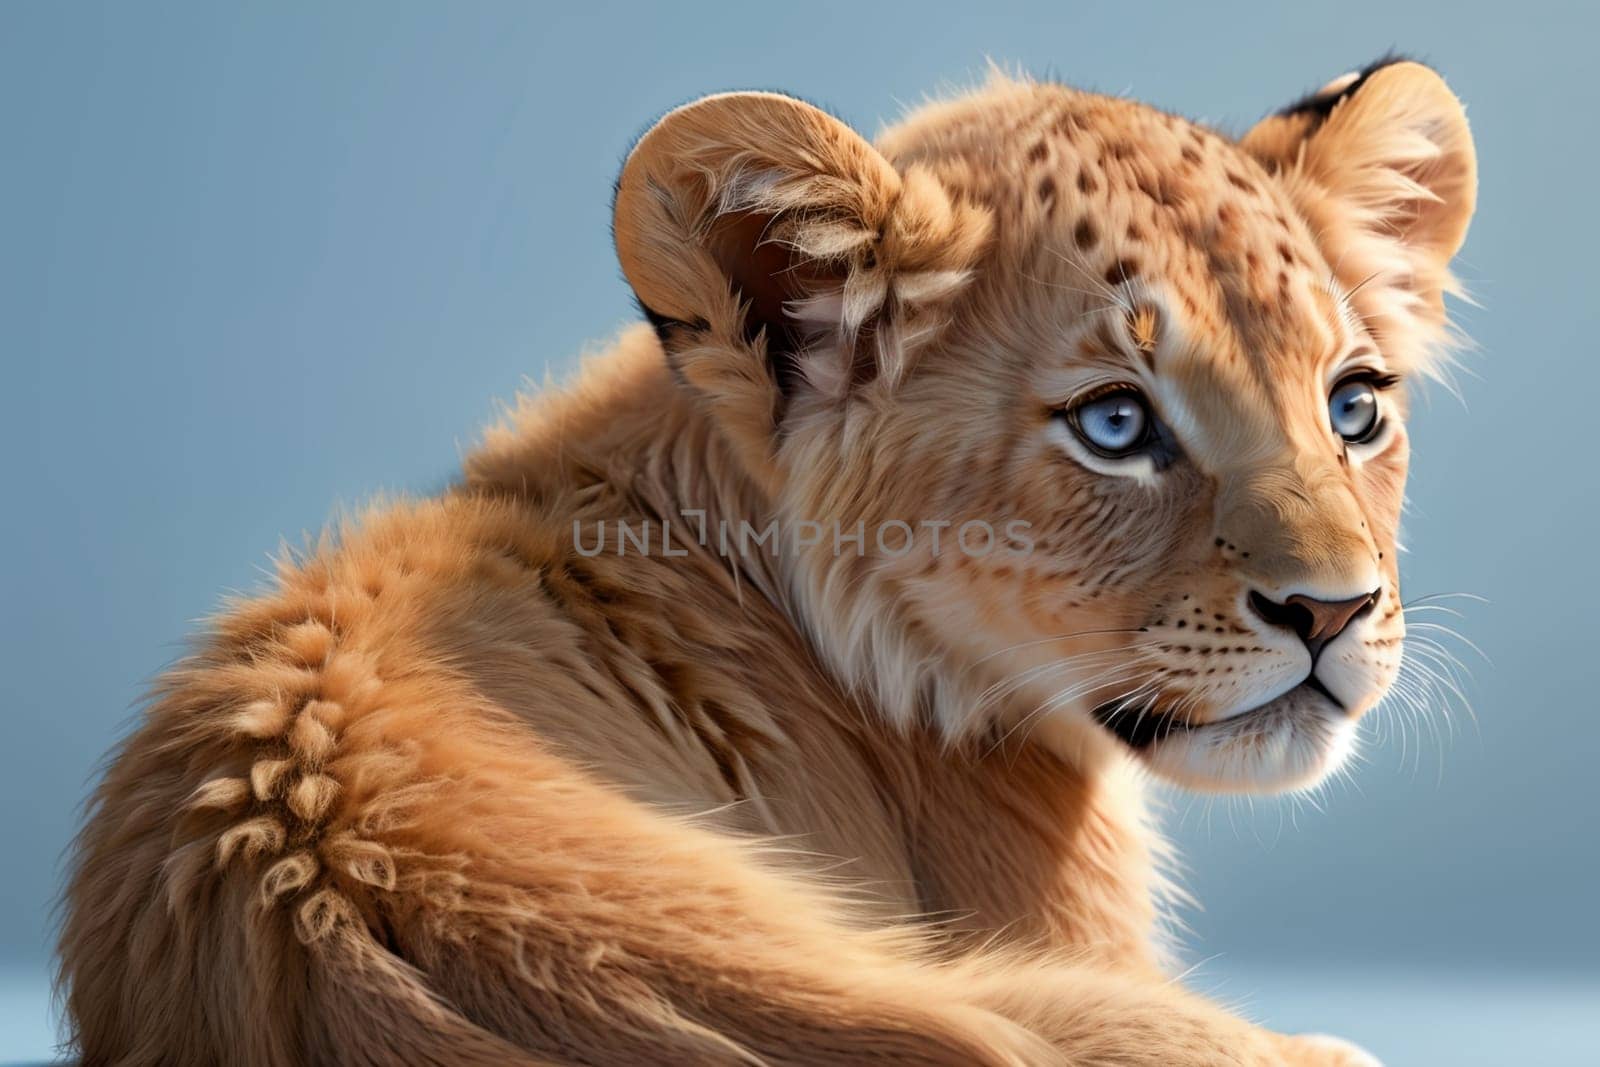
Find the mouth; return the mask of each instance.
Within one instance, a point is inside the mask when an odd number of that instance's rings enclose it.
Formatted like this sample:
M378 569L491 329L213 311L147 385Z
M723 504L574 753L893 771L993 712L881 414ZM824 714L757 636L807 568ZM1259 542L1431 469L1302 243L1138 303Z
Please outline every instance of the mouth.
M1149 771L1175 784L1204 791L1272 793L1314 786L1345 761L1356 746L1356 717L1315 675L1309 675L1296 686L1255 707L1206 723L1191 723L1166 710L1133 711L1119 704L1105 705L1094 712L1094 718L1128 747Z
M1134 710L1115 702L1102 705L1093 711L1093 718L1136 752L1144 753L1176 735L1202 735L1208 732L1237 735L1293 712L1344 713L1347 709L1313 672L1295 687L1255 707L1230 715L1224 719L1203 723L1191 723L1169 712L1153 709Z

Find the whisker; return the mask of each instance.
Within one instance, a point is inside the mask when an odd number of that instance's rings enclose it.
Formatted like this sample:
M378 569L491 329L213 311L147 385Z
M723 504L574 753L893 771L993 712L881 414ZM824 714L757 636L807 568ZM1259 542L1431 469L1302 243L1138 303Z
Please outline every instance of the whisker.
M1142 628L1107 628L1085 630L1050 636L1022 642L1003 648L979 658L968 669L996 657L1025 648L1088 636L1096 636L1118 634L1133 634L1147 632Z
M1490 603L1489 599L1478 594L1457 591L1459 592L1443 592L1428 594L1406 601L1402 601L1402 608L1407 609L1415 605L1429 603L1444 599L1465 599L1486 604Z
M1493 666L1492 660L1477 644L1447 625L1429 622L1408 623L1408 630L1419 630L1440 633L1464 645L1475 653L1489 666Z
M1091 666L1108 661L1114 664L1128 650L1136 650L1155 642L1149 642L1123 648L1091 651L1048 663L1037 665L998 680L980 694L977 701L977 710L984 711L1022 687L1056 672Z
M1073 685L1042 701L1004 732L982 755L986 758L1003 745L1013 734L1039 719L1049 712L1058 709L1084 693L1103 686L1119 684L1130 679L1127 674L1135 669L1135 665L1125 665L1120 668L1115 668L1095 677Z

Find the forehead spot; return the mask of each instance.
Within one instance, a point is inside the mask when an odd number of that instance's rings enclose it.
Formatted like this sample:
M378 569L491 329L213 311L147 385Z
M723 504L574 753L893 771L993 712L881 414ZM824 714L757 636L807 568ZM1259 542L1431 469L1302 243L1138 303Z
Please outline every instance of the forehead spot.
M1095 225L1089 217L1085 216L1078 220L1073 230L1073 239L1076 246L1080 249L1086 251L1093 249L1098 240L1098 235Z
M1143 171L1137 177L1136 182L1141 192L1158 206L1170 209L1180 207L1184 201L1178 188L1159 172Z
M1137 277L1139 273L1139 264L1136 259L1129 257L1115 259L1105 271L1104 279L1107 283L1114 286L1131 280Z
M1054 178L1048 174L1040 179L1037 188L1038 198L1048 211L1053 211L1057 196L1057 188Z

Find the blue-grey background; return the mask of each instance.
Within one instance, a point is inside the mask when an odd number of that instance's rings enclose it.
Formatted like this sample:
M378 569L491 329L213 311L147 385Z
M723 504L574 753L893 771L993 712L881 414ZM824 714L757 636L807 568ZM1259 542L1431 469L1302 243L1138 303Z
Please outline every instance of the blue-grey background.
M1595 763L1600 721L1592 683L1596 603L1596 262L1594 13L1580 5L1362 2L1314 5L1195 3L637 4L87 4L0 2L0 453L3 457L0 754L0 1059L46 1056L50 898L96 760L125 727L141 689L223 591L252 588L276 546L379 490L428 491L444 482L499 398L572 367L576 353L633 315L607 237L610 184L632 137L664 108L714 89L783 88L828 106L869 133L927 94L981 79L987 57L1091 88L1131 95L1232 129L1394 46L1433 60L1468 104L1482 167L1480 211L1459 267L1482 306L1460 311L1474 339L1459 401L1437 388L1419 408L1406 563L1407 593L1474 592L1459 626L1493 662L1474 661L1476 725L1457 712L1453 739L1391 731L1350 783L1331 788L1318 803L1172 800L1172 815L1203 910L1189 915L1197 982L1284 1028L1333 1030L1364 1041L1393 1063L1600 1063L1600 1046L1581 1021L1600 1004Z

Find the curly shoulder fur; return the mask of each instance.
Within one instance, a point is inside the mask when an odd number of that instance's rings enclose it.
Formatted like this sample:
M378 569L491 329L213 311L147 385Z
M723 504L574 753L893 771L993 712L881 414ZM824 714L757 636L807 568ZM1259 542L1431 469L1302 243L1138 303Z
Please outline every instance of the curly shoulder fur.
M469 458L461 481L438 498L386 505L283 564L272 590L229 606L163 681L94 795L67 889L60 972L76 1047L86 1064L1361 1064L1370 1060L1341 1042L1269 1034L1184 991L1165 976L1160 840L1146 824L1140 782L1150 772L1206 788L1280 788L1315 781L1347 753L1355 721L1388 687L1403 630L1393 548L1405 462L1403 393L1383 387L1384 437L1349 444L1328 433L1328 389L1358 368L1397 382L1429 368L1444 337L1442 294L1473 203L1472 149L1459 106L1431 70L1400 62L1273 118L1239 142L1129 102L1008 79L914 115L873 145L818 109L772 93L715 96L669 114L635 148L617 188L618 254L653 326L630 329L567 388L529 399ZM1113 460L1085 446L1076 412L1108 385L1147 397L1166 450ZM1355 591L1369 599L1329 637L1317 612ZM982 553L967 542L975 521L993 540Z

